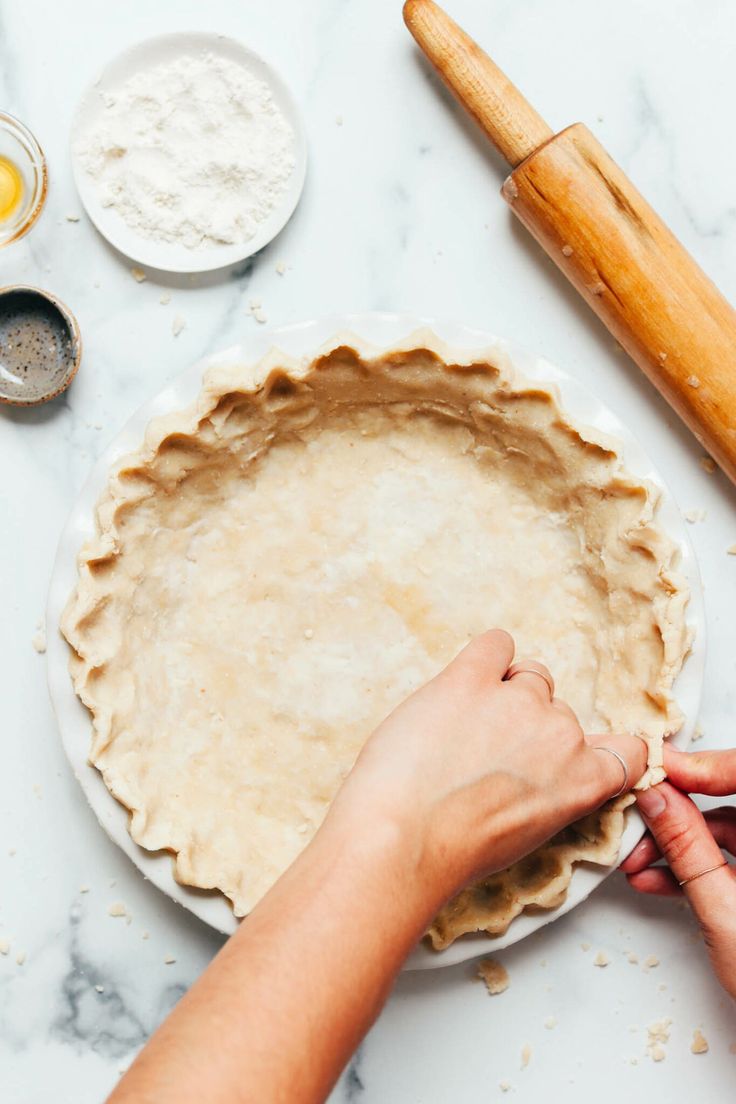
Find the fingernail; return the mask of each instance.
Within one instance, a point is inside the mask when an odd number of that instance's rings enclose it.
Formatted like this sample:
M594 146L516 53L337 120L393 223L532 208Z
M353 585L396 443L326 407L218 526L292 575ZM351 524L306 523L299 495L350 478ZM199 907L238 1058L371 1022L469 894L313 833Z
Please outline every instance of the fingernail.
M649 789L638 791L636 795L637 805L646 818L651 819L655 818L661 814L666 808L666 799L659 787L654 787Z

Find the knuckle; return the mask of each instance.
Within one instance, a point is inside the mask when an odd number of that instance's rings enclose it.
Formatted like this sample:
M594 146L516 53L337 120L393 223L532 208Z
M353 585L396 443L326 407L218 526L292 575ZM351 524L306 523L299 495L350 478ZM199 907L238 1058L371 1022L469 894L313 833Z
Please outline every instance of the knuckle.
M469 671L480 671L485 673L488 661L499 655L503 656L508 652L513 654L514 640L505 630L497 629L491 629L473 638L461 651L451 666L457 665Z
M513 650L515 646L515 642L513 636L506 630L499 628L494 628L483 634L494 647L506 650Z
M658 824L656 834L657 842L670 862L677 863L680 859L685 858L696 844L697 836L692 825L684 822L667 819L664 823Z

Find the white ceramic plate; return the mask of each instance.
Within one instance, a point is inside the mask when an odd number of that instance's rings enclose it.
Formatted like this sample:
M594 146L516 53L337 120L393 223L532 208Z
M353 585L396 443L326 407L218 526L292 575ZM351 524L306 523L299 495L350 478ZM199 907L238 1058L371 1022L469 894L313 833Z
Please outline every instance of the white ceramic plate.
M682 748L690 742L699 709L705 657L705 622L700 577L687 529L673 498L644 451L620 420L587 390L549 362L503 340L460 325L395 314L359 314L308 322L249 335L243 343L195 364L135 414L96 463L61 536L50 587L47 609L47 653L50 690L66 753L88 799L103 827L152 883L216 929L229 935L238 925L224 896L179 885L174 879L169 854L146 852L134 842L127 831L128 813L107 791L100 773L86 761L91 739L90 717L74 693L68 671L68 646L57 630L62 610L77 581L77 555L83 542L94 533L93 509L107 482L110 467L117 459L139 447L150 418L183 408L197 397L203 372L213 363L241 363L259 360L274 346L295 357L310 355L337 333L346 331L372 346L391 346L425 325L451 346L463 349L498 348L527 377L558 387L566 412L580 424L592 426L620 439L625 466L638 477L652 480L664 489L658 521L680 545L683 572L692 591L687 615L695 630L694 647L675 686L676 697L688 720L674 742ZM612 870L581 863L575 870L565 903L553 911L516 918L504 936L492 939L484 935L466 935L439 954L421 944L410 957L406 968L421 969L453 964L515 943L579 904ZM643 823L635 812L629 812L620 854L628 854L643 833Z
M209 271L236 264L260 250L280 232L294 211L303 189L307 157L306 139L300 112L290 91L280 76L265 60L238 41L222 35L202 32L181 32L154 37L130 47L111 61L84 94L76 110L71 131L71 150L74 178L83 205L98 230L116 249L140 264L165 271L191 273ZM242 243L190 249L185 246L154 241L134 233L114 208L103 206L98 198L95 182L84 170L75 152L79 137L88 129L104 109L101 97L103 93L115 91L128 78L146 68L172 60L184 54L200 53L210 52L244 67L270 86L276 103L293 129L295 137L295 165L283 197L252 238Z

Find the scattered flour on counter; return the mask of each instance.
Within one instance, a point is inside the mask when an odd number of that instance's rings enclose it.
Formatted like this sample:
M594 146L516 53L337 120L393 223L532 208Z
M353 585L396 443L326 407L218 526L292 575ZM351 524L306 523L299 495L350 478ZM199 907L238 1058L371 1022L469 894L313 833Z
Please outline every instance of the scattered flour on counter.
M207 52L185 55L134 74L114 91L100 91L102 105L87 130L81 134L74 148L83 169L95 181L99 202L116 210L131 230L146 238L197 249L249 241L282 198L295 164L293 129L275 102L270 87L242 65Z

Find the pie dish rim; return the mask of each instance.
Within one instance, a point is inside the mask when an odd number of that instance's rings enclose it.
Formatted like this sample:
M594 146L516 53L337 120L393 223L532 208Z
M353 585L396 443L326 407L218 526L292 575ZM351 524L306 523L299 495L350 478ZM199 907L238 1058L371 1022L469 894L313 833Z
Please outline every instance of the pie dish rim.
M618 438L625 467L638 479L649 479L660 487L663 496L657 520L681 549L680 571L691 589L687 620L696 629L692 650L673 690L687 720L675 740L680 747L688 744L698 712L705 653L705 627L699 571L685 523L670 491L640 444L613 413L572 376L519 346L470 327L407 314L358 314L314 320L250 335L239 344L199 360L137 411L100 456L78 498L62 534L51 581L47 611L49 687L65 750L88 800L106 832L159 888L220 932L229 933L238 925L228 902L218 892L208 893L175 882L169 853L150 854L138 846L127 833L128 812L111 796L97 770L87 763L91 725L87 711L77 699L68 672L68 646L56 630L63 607L76 582L78 550L93 530L93 507L107 481L110 468L117 459L139 447L146 426L153 417L181 409L197 397L203 373L212 366L257 361L275 346L294 356L311 356L339 335L343 344L346 333L370 354L392 348L422 328L431 330L445 343L465 350L498 348L524 376L558 391L565 411L574 422ZM454 964L513 944L579 904L613 869L581 865L577 867L564 904L548 912L518 917L503 936L467 935L439 954L422 945L414 951L405 968L417 969ZM641 836L644 827L636 813L628 813L621 851L627 854Z

